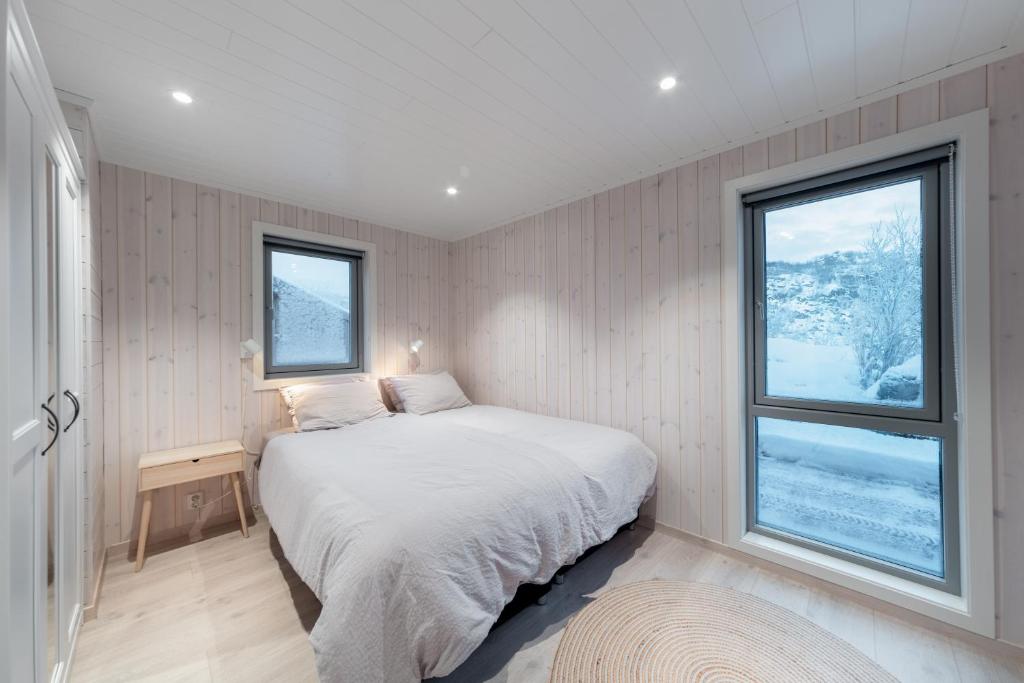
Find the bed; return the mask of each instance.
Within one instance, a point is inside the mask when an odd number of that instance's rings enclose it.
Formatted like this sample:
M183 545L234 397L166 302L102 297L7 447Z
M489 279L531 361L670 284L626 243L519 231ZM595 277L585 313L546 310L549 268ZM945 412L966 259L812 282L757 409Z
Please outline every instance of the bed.
M587 549L607 540L636 517L640 504L653 493L657 457L632 434L609 428L480 404L426 415L397 414L337 429L279 435L264 450L259 481L261 502L289 562L324 605L310 636L322 681L409 682L450 674L483 640L521 583L547 583L559 568L576 560Z

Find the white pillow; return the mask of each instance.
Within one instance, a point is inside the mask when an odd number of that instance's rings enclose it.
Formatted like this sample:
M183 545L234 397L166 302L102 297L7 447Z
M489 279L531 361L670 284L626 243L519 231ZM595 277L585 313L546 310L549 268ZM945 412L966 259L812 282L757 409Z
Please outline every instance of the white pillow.
M289 386L279 389L293 418L293 423L298 431L309 431L347 426L390 414L382 402L376 382L362 381L350 381L338 383L310 383Z
M454 378L447 371L434 374L420 374L397 376L388 378L399 398L405 412L420 415L426 414L443 410L459 408L471 405Z

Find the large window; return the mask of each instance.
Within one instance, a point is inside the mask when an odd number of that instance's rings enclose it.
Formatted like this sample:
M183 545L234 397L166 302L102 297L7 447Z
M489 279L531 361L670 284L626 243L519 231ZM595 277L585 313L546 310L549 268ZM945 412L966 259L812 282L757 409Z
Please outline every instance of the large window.
M361 289L364 252L266 235L263 239L264 371L267 378L364 371L362 332L363 327Z
M959 593L956 394L953 343L951 244L948 146L743 196L747 252L747 309L748 529L817 549L954 593Z

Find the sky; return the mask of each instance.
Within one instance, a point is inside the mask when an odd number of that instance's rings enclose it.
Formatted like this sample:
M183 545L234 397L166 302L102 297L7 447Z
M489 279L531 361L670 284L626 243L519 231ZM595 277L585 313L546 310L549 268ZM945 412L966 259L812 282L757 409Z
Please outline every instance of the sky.
M898 208L914 219L919 221L920 207L920 181L916 179L901 183L767 212L765 216L766 250L766 261L806 262L822 255L840 251L858 251L870 236L872 227L881 221L890 222Z
M272 265L274 275L296 286L311 292L331 302L347 305L349 299L350 265L346 262L333 259L313 257L283 252L274 251Z

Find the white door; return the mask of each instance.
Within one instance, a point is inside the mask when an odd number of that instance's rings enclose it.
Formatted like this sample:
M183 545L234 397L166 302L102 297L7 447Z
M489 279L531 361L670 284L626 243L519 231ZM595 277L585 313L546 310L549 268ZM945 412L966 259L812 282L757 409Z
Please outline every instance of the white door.
M0 289L3 339L0 343L0 404L3 435L0 484L5 487L0 518L8 541L1 554L5 615L0 634L6 639L0 660L0 681L45 681L65 678L81 611L81 429L74 406L80 394L81 360L79 185L76 165L59 110L21 3L10 3L3 96L4 150L1 182L5 182L5 229L0 237Z
M63 676L71 655L71 649L81 610L82 574L81 534L82 502L80 485L83 469L80 456L81 428L80 382L82 369L81 348L80 282L78 181L68 167L61 164L54 189L57 208L57 219L54 225L56 250L55 287L50 290L50 302L56 302L56 339L57 383L51 382L59 407L60 432L53 456L57 476L47 508L56 523L54 584L56 599L57 631L55 641L55 665L50 669L58 676Z
M10 680L29 681L42 680L45 642L36 637L44 627L37 608L46 592L39 568L45 568L45 535L38 532L46 526L44 489L46 473L43 451L50 435L43 406L46 401L47 376L46 357L47 322L45 270L46 242L43 222L39 220L42 208L43 166L36 151L43 146L35 115L38 104L26 65L12 43L8 54L11 59L5 85L8 203L9 279L4 290L8 300L8 350L5 385L9 434L8 463L10 497L6 516L9 526L10 629Z

